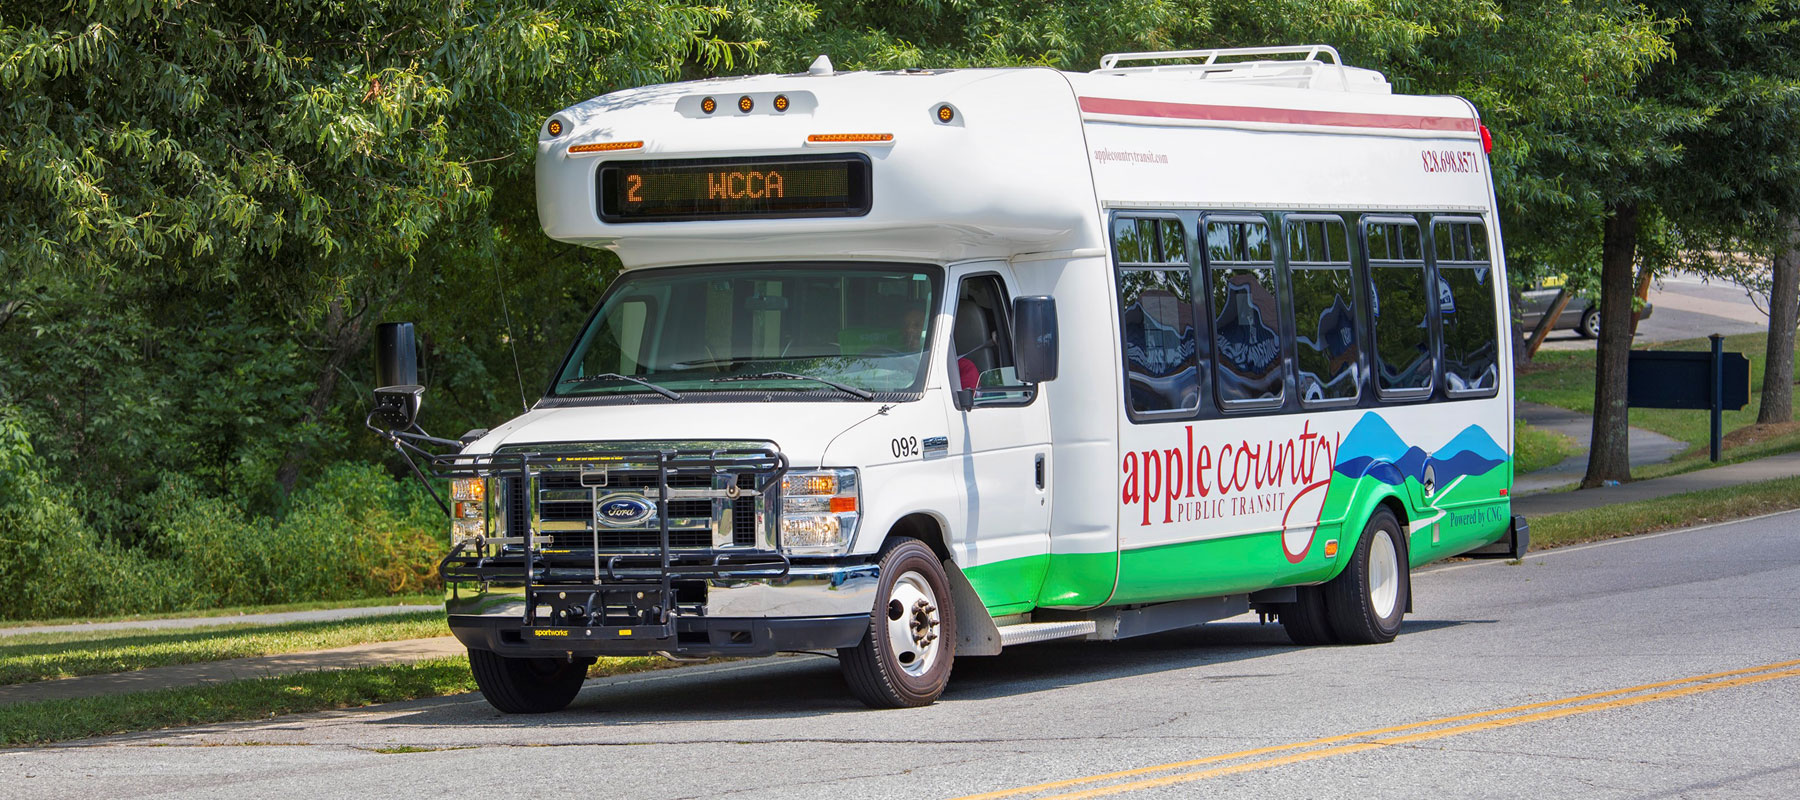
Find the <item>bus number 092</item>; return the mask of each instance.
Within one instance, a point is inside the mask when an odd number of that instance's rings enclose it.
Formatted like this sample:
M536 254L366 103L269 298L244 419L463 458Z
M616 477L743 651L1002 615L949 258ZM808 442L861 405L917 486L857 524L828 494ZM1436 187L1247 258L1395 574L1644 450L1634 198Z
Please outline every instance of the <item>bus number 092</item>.
M891 453L897 458L919 455L919 441L916 436L891 439Z

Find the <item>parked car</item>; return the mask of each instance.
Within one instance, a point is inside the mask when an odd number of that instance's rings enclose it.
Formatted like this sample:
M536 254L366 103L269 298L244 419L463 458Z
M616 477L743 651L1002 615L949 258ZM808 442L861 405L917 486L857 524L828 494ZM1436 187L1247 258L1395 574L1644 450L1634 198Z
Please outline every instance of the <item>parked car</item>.
M1599 333L1600 315L1597 299L1593 299L1577 294L1553 323L1552 330L1573 330L1580 336L1586 338L1597 338ZM1552 278L1533 285L1522 292L1522 300L1520 307L1523 328L1527 331L1534 330L1560 290L1563 282L1560 278ZM1639 316L1640 320L1649 318L1653 312L1653 304L1645 303Z

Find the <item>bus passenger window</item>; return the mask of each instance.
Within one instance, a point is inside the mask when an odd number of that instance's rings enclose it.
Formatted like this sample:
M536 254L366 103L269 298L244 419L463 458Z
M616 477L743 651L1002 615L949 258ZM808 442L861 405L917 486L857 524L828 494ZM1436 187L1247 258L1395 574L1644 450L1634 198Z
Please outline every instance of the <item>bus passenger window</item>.
M1360 348L1354 304L1353 275L1349 258L1345 226L1340 218L1289 216L1285 221L1297 338L1298 393L1303 406L1315 407L1354 402L1360 395Z
M1279 407L1284 395L1283 356L1280 309L1277 296L1273 243L1266 223L1259 220L1214 221L1210 216L1206 223L1207 265L1211 290L1213 350L1218 395L1222 408Z
M1191 269L1182 225L1179 219L1119 217L1114 224L1114 233L1128 402L1131 414L1168 414L1185 416L1198 409L1201 389Z
M1365 217L1364 236L1368 256L1371 313L1374 318L1375 370L1378 378L1378 393L1385 396L1395 393L1406 395L1428 392L1432 384L1432 364L1425 265L1417 223L1411 220L1386 217Z
M1452 396L1491 396L1497 390L1499 341L1496 306L1496 291L1486 240L1485 229L1479 220L1434 220L1432 229L1439 285L1438 296L1446 392Z
M951 337L954 358L952 380L956 387L975 390L974 399L976 406L1025 402L1032 398L1032 387L1019 381L1013 364L1009 300L999 277L989 274L965 278L961 283Z

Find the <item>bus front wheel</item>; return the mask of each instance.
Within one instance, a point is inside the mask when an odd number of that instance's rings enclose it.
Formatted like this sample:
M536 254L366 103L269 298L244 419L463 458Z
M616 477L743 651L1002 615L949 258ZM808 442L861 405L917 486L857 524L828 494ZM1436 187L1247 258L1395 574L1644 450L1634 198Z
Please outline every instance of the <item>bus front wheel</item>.
M591 658L507 657L485 649L469 649L469 659L472 673L483 696L497 710L510 714L554 712L565 708L580 691L589 666L595 661Z
M858 646L839 650L840 668L853 694L872 708L922 707L936 701L946 686L953 662L956 637L953 600L941 561L931 549L916 538L896 537L886 544L880 557L880 586L867 631Z
M1398 521L1389 509L1379 506L1372 515L1345 570L1322 587L1331 630L1339 642L1347 644L1373 644L1392 641L1399 631L1408 600L1408 565Z

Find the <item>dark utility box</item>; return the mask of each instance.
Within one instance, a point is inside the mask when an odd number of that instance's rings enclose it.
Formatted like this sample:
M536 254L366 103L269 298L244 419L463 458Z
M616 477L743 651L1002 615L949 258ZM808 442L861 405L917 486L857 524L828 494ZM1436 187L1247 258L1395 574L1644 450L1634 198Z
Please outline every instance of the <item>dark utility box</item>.
M1628 356L1628 406L1639 408L1708 409L1712 407L1712 352L1632 350ZM1722 409L1741 410L1748 404L1750 385L1749 362L1742 353L1721 353L1723 376Z

